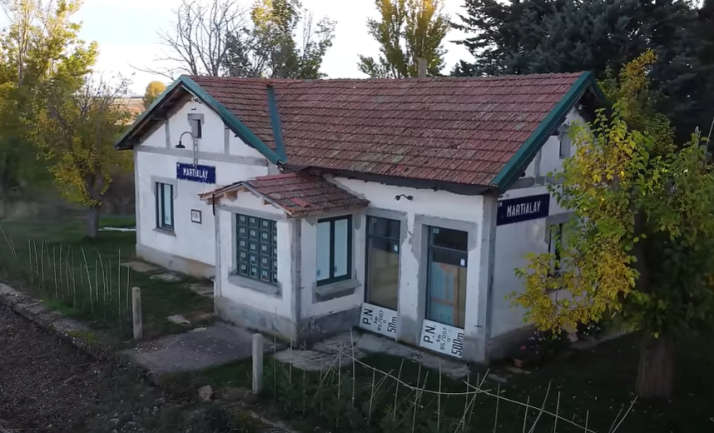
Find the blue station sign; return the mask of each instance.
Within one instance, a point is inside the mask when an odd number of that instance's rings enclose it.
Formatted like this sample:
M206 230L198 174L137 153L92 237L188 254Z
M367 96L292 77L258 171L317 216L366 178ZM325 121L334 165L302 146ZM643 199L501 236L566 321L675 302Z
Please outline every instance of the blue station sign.
M497 226L520 222L547 217L549 214L550 194L541 195L517 198L499 201L497 211Z
M216 184L216 168L211 166L195 165L188 163L177 163L177 179L209 184Z

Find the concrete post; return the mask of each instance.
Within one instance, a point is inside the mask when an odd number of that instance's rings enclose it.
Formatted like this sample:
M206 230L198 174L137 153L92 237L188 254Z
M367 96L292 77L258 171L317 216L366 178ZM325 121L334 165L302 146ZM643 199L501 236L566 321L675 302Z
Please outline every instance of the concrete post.
M142 318L141 295L140 288L135 286L132 290L133 326L133 331L134 339L138 340L143 338L143 323Z
M252 361L253 365L252 374L252 394L257 395L262 391L263 367L263 335L257 333L253 334L252 347Z

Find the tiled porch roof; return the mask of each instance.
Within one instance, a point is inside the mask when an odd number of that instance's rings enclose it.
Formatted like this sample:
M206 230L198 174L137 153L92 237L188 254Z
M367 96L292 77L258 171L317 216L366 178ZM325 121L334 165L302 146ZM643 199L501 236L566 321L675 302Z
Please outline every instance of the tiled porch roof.
M223 187L211 192L201 194L201 198L205 200L218 200L222 197L236 194L242 190L248 190L262 197L267 201L284 210L288 215L298 218L319 214L367 208L369 201L357 196L318 176L299 173L286 173L284 174L264 176Z

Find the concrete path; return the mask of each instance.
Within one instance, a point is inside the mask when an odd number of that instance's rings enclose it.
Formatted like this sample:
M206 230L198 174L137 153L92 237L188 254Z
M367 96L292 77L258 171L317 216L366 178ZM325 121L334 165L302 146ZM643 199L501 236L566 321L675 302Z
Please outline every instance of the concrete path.
M156 375L169 373L193 371L221 365L226 363L250 359L252 355L252 333L243 329L221 323L205 328L200 328L184 333L142 343L138 347L122 352L134 361ZM264 353L273 352L273 343L265 338L264 345Z
M426 367L437 371L441 369L442 373L452 378L457 379L465 377L470 373L469 367L458 360L437 356L377 335L354 331L350 333L342 334L314 345L311 350L284 350L276 354L276 359L282 362L289 363L297 368L309 371L318 371L336 367L338 364L342 367L352 364L352 358L359 360L373 353L380 353L404 358L411 361L419 363Z

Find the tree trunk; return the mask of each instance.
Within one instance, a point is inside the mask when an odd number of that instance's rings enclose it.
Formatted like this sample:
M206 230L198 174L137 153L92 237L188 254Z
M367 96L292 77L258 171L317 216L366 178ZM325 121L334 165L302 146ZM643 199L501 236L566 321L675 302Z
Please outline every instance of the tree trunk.
M87 209L86 219L87 237L91 239L96 239L98 235L99 224L100 212L100 206L94 206Z
M669 398L672 392L674 367L675 343L673 339L669 336L660 335L659 338L655 338L651 333L647 333L642 342L640 352L640 356L636 389L636 394L641 398Z

